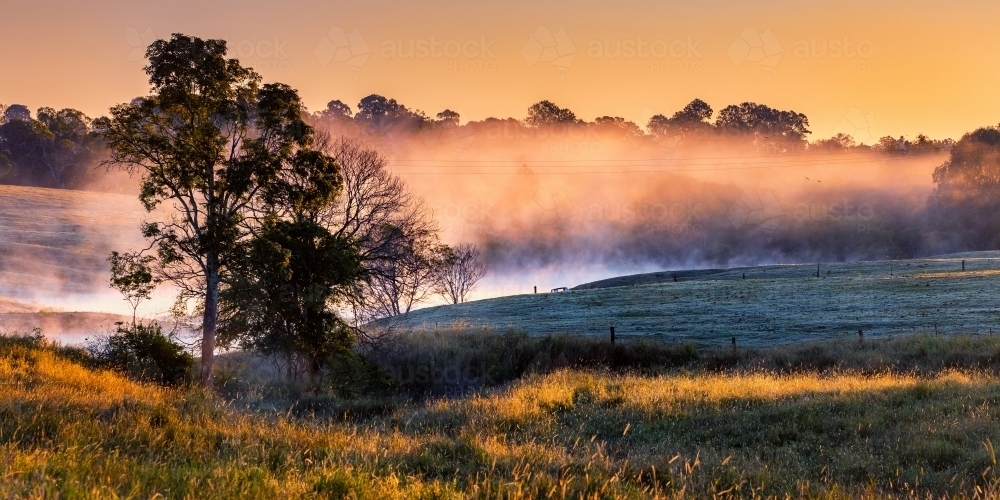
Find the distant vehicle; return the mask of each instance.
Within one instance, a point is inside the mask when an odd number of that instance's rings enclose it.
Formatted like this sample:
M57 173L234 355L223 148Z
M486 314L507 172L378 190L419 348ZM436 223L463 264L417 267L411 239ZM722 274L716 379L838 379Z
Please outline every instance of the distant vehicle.
M559 287L551 290L551 292L563 292L567 291L567 287Z

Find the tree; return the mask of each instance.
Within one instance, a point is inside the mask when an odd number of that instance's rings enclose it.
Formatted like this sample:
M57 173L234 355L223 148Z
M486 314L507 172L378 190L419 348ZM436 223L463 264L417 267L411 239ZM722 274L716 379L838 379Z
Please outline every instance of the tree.
M101 150L102 145L99 136L93 131L90 119L81 112L73 109L56 110L44 106L38 110L37 119L31 118L30 112L10 112L11 116L0 125L0 149L13 171L7 182L19 184L47 187L64 188L82 184L87 178L87 170ZM25 107L17 105L8 108L8 112Z
M603 116L595 119L595 124L600 130L614 133L624 137L641 137L644 135L641 129L634 123L625 119L620 117Z
M44 107L39 109L37 114L38 120L52 133L52 137L45 143L42 149L41 159L55 188L63 188L67 186L67 176L79 181L83 174L83 169L89 166L97 152L98 144L98 135L91 132L91 120L83 113L74 109L64 109L57 111L52 108Z
M807 117L803 114L792 111L782 111L751 102L746 102L739 105L728 106L720 111L716 119L715 128L723 135L746 139L751 144L762 150L772 152L783 152L802 148L806 145L805 136L809 134Z
M339 100L333 100L328 103L326 109L318 113L321 118L334 120L351 119L353 116L353 112L348 104L346 104Z
M434 292L440 268L447 253L447 247L437 244L436 235L404 234L401 228L389 226L380 230L394 235L385 238L392 241L385 254L370 263L365 289L359 297L365 308L377 318L385 318L409 313L413 307L429 298Z
M661 138L676 137L709 131L712 126L709 120L713 113L711 106L699 99L695 99L681 110L676 112L669 118L663 115L655 115L651 117L646 128L653 134Z
M449 109L446 109L436 114L436 117L439 123L446 126L453 126L457 127L460 122L460 114L456 112Z
M3 111L3 122L8 123L12 121L27 121L31 120L31 113L29 107L19 104L13 104L6 107Z
M833 137L816 141L809 145L809 150L830 151L845 151L855 148L857 145L853 137L850 135L842 133L838 133Z
M325 228L306 217L289 220L269 220L248 244L245 258L241 259L234 278L223 291L223 318L220 338L236 339L245 349L253 349L265 354L283 354L291 359L296 356L304 360L311 381L316 381L326 361L335 356L348 354L355 339L354 333L338 316L332 306L359 277L361 270L353 244L336 237Z
M314 382L325 362L335 355L348 353L354 338L353 333L332 308L334 302L343 298L345 290L360 278L361 270L356 246L352 240L336 236L319 223L322 214L335 203L343 187L343 179L333 158L319 151L305 150L298 152L263 191L257 211L266 214L252 237L241 245L240 258L233 261L232 277L222 289L222 340L237 340L246 348L256 349L266 354L284 354L305 359L310 377Z
M556 125L576 124L580 122L574 113L568 109L562 108L547 100L543 100L529 107L527 117L525 121L529 126L538 127Z
M121 293L123 297L133 310L132 325L134 329L137 324L136 317L138 308L142 301L149 299L153 290L159 285L160 279L154 275L149 265L156 259L151 255L143 255L139 252L121 253L114 251L108 258L111 268L110 286Z
M681 110L675 113L671 119L673 123L683 128L690 128L709 124L708 122L713 114L711 106L699 99L694 99Z
M962 137L950 150L950 159L935 169L933 179L936 186L929 200L929 211L936 225L943 235L956 239L970 250L994 250L1000 248L1000 129L990 127L979 129Z
M14 166L14 174L9 181L16 184L51 186L47 181L45 157L54 141L54 135L39 121L30 118L25 120L19 119L10 119L0 126L0 149L4 150L6 155Z
M246 233L245 224L250 205L297 151L310 145L313 130L302 121L303 106L296 91L283 84L260 84L260 76L234 59L226 59L227 48L225 40L204 40L175 33L170 40L155 40L147 50L148 64L145 68L153 94L113 108L103 134L111 154L107 163L141 176L140 201L150 213L163 203L170 203L171 215L166 221L143 224L143 233L157 248L157 273L180 290L179 300L196 299L202 312L201 381L206 387L212 384L220 285L227 276L227 261Z
M487 270L486 265L481 260L480 250L473 244L461 244L453 249L446 249L436 278L437 282L435 291L453 304L463 303L467 300L468 295L485 275Z
M358 105L358 111L354 119L370 131L385 133L397 130L408 131L418 128L425 123L427 119L422 112L410 110L405 106L393 99L389 99L377 94L372 94L361 99Z
M335 141L321 141L320 148L336 160L343 178L343 190L336 203L322 213L319 220L338 239L355 242L364 279L356 282L351 291L350 307L356 326L361 326L373 320L405 312L429 295L432 275L429 265L436 259L431 250L437 249L437 228L428 210L399 177L389 172L385 158L375 150L364 147L360 141L342 138Z

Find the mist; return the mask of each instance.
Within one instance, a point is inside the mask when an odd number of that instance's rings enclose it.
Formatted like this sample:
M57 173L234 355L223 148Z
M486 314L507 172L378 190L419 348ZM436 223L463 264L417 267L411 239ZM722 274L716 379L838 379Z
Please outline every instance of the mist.
M425 199L438 221L445 243L473 242L483 248L490 270L480 296L500 295L574 285L618 275L665 270L808 262L833 262L912 257L963 250L960 246L936 243L927 230L926 207L934 169L947 159L947 150L895 155L868 148L834 151L761 152L734 138L698 137L681 141L580 126L528 129L500 120L426 130L390 131L368 136L348 127L327 127L331 135L357 135L388 157L390 167Z

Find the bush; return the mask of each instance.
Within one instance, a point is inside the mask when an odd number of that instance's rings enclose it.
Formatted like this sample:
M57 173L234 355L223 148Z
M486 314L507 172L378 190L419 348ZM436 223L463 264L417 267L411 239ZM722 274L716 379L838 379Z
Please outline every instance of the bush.
M193 366L193 357L178 343L170 336L163 333L160 325L155 323L148 325L140 323L135 325L119 325L111 336L99 338L87 346L88 352L100 366L118 371L134 379L159 383L165 385L178 385L188 380Z

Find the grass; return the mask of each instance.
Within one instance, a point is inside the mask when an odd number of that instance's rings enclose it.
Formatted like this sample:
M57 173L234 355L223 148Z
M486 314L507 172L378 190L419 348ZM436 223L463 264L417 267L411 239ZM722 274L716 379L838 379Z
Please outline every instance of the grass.
M919 336L862 343L825 343L799 347L730 353L730 367L717 364L724 352L703 352L680 367L634 371L606 367L531 369L516 381L460 398L396 398L372 414L338 412L372 403L366 399L313 401L314 412L276 405L269 410L248 411L239 403L195 389L168 389L131 382L116 374L84 368L74 351L30 339L0 339L0 497L328 498L506 498L857 497L1000 496L993 444L1000 442L1000 385L996 367L1000 338ZM842 362L818 367L799 362L820 351ZM441 342L458 350L455 337Z
M692 343L701 346L726 346L734 336L742 346L761 346L856 337L859 329L869 337L898 335L937 331L950 334L1000 332L1000 308L982 298L990 296L1000 285L1000 255L996 252L973 253L912 260L821 264L821 277L815 277L816 264L766 266L722 270L673 282L668 273L656 283L633 277L618 278L619 282L645 284L554 293L525 294L415 310L397 320L401 328L431 330L462 324L498 329L512 327L539 336L562 334L607 338L611 324L620 338L645 338L674 343Z

